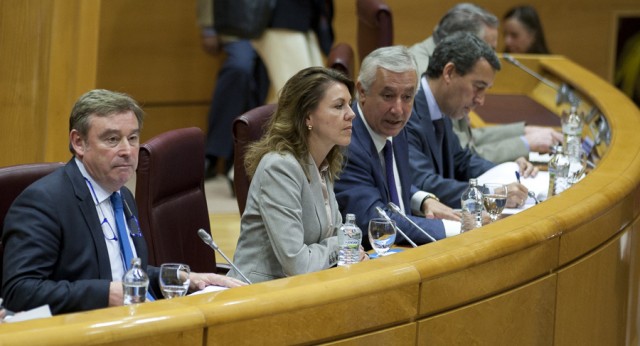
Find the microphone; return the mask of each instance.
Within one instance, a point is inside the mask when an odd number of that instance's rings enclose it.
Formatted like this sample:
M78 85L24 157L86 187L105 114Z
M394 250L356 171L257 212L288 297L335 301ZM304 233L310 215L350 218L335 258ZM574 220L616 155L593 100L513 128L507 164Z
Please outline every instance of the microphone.
M244 280L247 284L253 284L239 269L219 248L212 238L208 232L203 229L199 229L198 232L199 237L203 240L203 242L219 253L223 257L239 274Z
M394 223L393 222L394 226L397 232L403 236L410 244L413 248L417 247L417 245ZM379 207L375 207L379 215L383 218L389 221L391 221L391 220L388 216L384 210Z
M397 205L392 202L388 202L388 206L394 213L398 214L403 218L413 225L413 226L419 230L425 235L433 242L436 242L436 239L434 238L407 216L406 215Z
M540 81L545 84L557 91L559 88L559 86L545 78L541 75L530 69L526 66L522 64L517 60L513 57L507 53L503 53L503 58L512 64L516 66L532 76Z
M564 102L567 102L571 105L578 106L579 100L568 85L564 83L560 86L550 81L521 63L513 57L507 53L503 53L503 58L510 63L514 65L532 76L553 89L557 92L556 99L556 104L559 105Z

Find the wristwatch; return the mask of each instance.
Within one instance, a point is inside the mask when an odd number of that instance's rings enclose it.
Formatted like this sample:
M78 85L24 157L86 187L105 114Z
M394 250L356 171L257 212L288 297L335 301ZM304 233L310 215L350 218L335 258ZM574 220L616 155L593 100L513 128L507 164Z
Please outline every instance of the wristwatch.
M423 204L427 199L433 199L439 202L439 198L435 195L431 193L425 191L426 195L422 201Z

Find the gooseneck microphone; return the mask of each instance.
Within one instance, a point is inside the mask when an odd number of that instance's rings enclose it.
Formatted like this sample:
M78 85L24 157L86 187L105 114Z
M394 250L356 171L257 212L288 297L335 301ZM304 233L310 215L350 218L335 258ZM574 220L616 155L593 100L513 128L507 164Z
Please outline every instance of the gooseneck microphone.
M434 238L407 216L397 205L392 202L389 202L388 205L391 211L399 215L417 229L419 230L433 242L436 242L436 239Z
M395 226L395 230L396 228L397 233L401 234L410 244L414 248L418 246L396 225ZM388 216L384 210L379 207L375 207L379 215L383 218L389 221L391 221L391 220Z
M203 229L199 229L198 232L199 237L203 240L203 242L209 246L221 255L239 274L247 284L253 284L239 269L219 248L213 240L211 236L208 232Z
M521 63L511 55L507 53L503 53L503 58L510 63L514 65L532 76L553 89L557 92L556 99L556 104L559 105L564 102L568 102L570 105L577 106L581 100L576 96L568 85L564 83L560 86L552 82L541 75L530 69L526 66Z
M503 55L504 59L511 63L540 81L545 84L557 91L559 88L559 86L545 78L541 75L530 69L526 66L522 64L516 59L509 54L507 53L503 53Z

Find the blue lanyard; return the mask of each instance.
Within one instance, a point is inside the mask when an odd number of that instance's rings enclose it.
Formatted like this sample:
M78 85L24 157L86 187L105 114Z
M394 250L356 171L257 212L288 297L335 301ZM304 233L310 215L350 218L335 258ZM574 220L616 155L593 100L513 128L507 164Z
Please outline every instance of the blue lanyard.
M123 202L125 209L125 215L128 228L132 237L141 237L142 235L140 229L138 220L129 207L125 199L123 197ZM91 182L85 176L84 178L89 186L96 204L97 204L101 214L102 214L101 221L101 226L106 223L110 230L113 237L111 238L105 234L106 239L110 240L119 241L113 228L110 224L102 208L102 206L97 199L97 195Z

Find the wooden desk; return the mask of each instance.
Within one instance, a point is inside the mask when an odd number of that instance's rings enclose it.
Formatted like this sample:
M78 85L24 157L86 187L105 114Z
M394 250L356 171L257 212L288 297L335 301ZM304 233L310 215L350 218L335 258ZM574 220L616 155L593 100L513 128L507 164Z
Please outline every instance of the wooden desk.
M4 345L43 344L189 344L193 345L292 344L315 344L350 345L356 344L485 345L607 345L638 344L640 281L639 251L640 171L640 110L612 86L563 57L522 57L521 61L547 78L573 85L583 101L582 107L599 109L613 131L610 141L597 144L602 157L597 167L577 185L537 206L474 231L372 261L220 292L146 304L134 312L125 307L59 316L45 320L0 326L0 343ZM544 92L537 83L524 82L505 64L491 92L532 95L544 100Z

